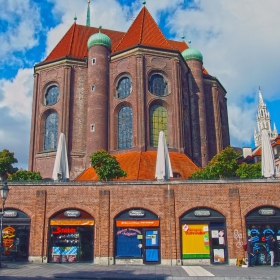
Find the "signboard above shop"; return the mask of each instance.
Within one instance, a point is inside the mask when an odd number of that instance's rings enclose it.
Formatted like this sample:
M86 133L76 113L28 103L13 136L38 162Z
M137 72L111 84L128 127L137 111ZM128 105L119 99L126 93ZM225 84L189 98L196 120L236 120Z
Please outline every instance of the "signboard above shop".
M144 217L145 215L145 211L143 210L130 210L129 212L129 216L132 217Z
M8 210L4 211L3 217L6 218L16 218L18 216L18 212L14 210Z
M199 221L205 220L203 221L210 220L221 219L225 219L225 218L222 214L215 210L210 208L204 207L198 207L186 212L186 213L181 216L181 220L201 220Z
M80 211L76 210L68 210L64 212L64 216L68 217L72 217L75 218L80 217L81 214Z
M195 216L199 217L204 216L202 217L207 217L211 215L211 214L210 210L195 210L194 213Z
M266 208L262 208L264 209L259 209L258 211L259 215L264 216L272 216L276 214L275 210L274 209Z

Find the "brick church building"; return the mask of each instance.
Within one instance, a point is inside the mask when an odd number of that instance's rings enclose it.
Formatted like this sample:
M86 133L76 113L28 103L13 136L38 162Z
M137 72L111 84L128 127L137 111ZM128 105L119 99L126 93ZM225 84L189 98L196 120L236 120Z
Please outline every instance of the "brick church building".
M230 144L228 121L226 91L217 78L209 74L203 66L203 57L199 51L190 47L183 41L170 40L165 37L145 6L144 6L130 27L127 32L116 31L80 25L74 23L45 60L35 65L29 167L30 171L40 171L43 178L51 178L55 159L58 137L62 131L66 137L70 176L71 181L85 171L91 174L81 175L80 180L94 179L90 167L90 155L98 150L103 149L116 156L122 167L128 174L127 180L153 179L159 130L163 130L165 133L175 177L186 178L198 167L205 166L212 157Z

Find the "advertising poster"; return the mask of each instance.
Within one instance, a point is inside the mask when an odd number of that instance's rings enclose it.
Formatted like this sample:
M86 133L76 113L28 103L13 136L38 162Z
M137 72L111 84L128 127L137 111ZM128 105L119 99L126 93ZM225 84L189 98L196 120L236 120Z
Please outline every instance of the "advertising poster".
M213 250L214 256L214 262L216 263L220 263L225 262L225 256L224 249L215 249Z
M192 224L194 225L187 224L189 225L186 224L182 225L182 252L183 258L188 258L192 259L201 258L210 258L209 236L208 225L206 224Z

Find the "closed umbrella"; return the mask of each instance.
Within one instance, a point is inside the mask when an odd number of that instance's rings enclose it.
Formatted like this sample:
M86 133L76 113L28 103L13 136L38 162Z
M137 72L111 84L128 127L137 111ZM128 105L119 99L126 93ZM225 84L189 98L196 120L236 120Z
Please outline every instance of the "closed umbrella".
M270 141L267 130L263 128L262 133L262 144L261 142L262 150L262 176L266 178L274 177L275 175L275 163L274 156Z
M170 159L166 142L165 135L163 131L160 131L159 135L158 146L157 154L156 167L155 177L159 180L167 180L171 177L173 177L173 174Z
M56 180L60 180L64 181L67 179L69 179L69 172L68 161L66 145L65 134L61 132L58 144L55 162L53 172L53 180L58 181Z

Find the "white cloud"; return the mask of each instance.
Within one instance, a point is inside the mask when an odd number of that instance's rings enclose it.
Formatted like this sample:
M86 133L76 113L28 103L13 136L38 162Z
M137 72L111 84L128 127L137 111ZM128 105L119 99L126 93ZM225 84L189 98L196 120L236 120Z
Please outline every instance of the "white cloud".
M21 57L15 54L14 52L24 52L38 44L38 33L40 29L41 25L40 20L40 15L38 7L30 1L14 0L0 0L0 5L1 9L0 16L0 20L2 21L2 25L0 29L0 40L1 44L0 53L0 58L1 64L6 63L10 65L13 63L21 64Z
M15 153L15 157L17 158L19 163L16 166L26 169L28 168L27 164L29 149L29 141L31 118L32 95L33 87L33 69L20 69L13 80L0 79L0 113L1 117L0 134L0 150L7 149Z
M3 79L0 80L0 96L2 96L0 103L0 108L6 107L9 108L9 114L14 117L18 117L22 118L22 117L29 120L31 115L31 111L33 88L33 69L19 69L16 77L12 81Z
M170 28L176 35L178 39L181 34L185 34L186 38L192 40L192 47L199 49L202 53L204 57L204 65L211 74L217 77L227 90L227 95L229 108L230 128L230 132L233 144L244 142L249 144L253 134L253 128L256 123L255 115L257 110L258 86L262 86L263 96L265 100L279 100L280 84L279 74L280 70L280 65L278 56L280 41L279 31L280 19L278 11L280 10L280 2L272 0L263 1L261 0L210 0L194 0L196 8L187 10L179 7L175 13L170 15L169 22ZM248 98L252 99L254 104L249 111L245 105Z
M50 30L47 35L47 41L46 56L50 53L74 22L74 16L77 15L77 24L86 25L87 7L86 0L82 6L80 1L72 0L65 1L55 0L48 0L54 3L54 8L52 12L61 18L61 23L55 27ZM131 23L129 16L129 10L126 6L122 7L116 0L100 0L98 1L92 1L90 5L91 16L91 26L97 27L101 25L103 28L108 29L123 31L127 30Z

